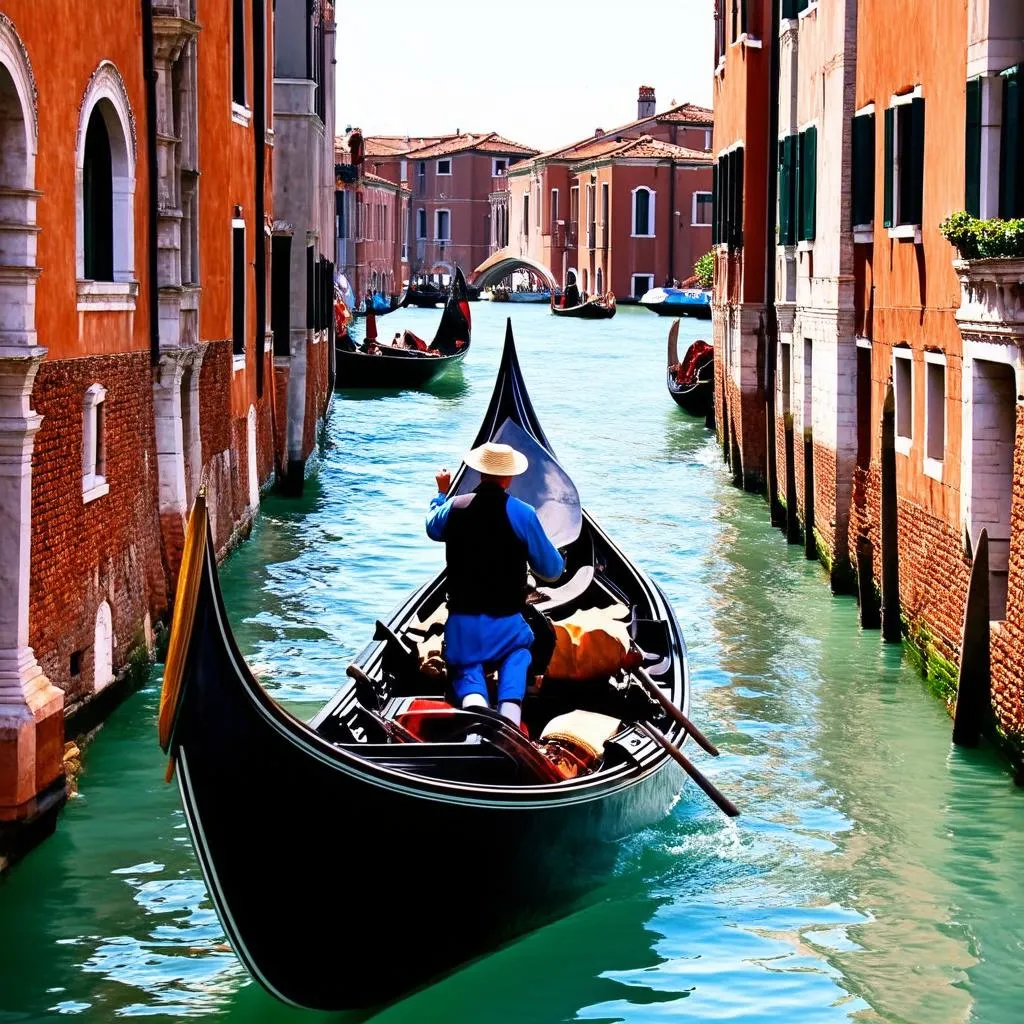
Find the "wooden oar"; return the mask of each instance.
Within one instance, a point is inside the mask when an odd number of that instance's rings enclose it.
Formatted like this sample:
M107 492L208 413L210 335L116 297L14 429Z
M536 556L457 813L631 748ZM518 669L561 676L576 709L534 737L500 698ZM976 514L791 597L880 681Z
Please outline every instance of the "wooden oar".
M719 751L715 746L662 691L642 666L633 670L647 692L656 699L668 716L688 732L702 748L712 756L719 756Z
M658 743L672 756L703 791L727 816L737 817L740 813L736 805L717 789L692 763L688 758L657 729L646 722L637 722L636 727Z

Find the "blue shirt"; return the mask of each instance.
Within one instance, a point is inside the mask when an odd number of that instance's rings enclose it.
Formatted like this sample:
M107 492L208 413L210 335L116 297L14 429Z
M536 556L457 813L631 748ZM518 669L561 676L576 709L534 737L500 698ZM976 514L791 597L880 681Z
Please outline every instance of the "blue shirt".
M517 648L529 647L533 640L533 634L522 615L518 614L507 616L453 614L449 616L445 632L446 658L452 665L471 665L501 660ZM505 508L514 533L526 545L528 561L536 576L546 581L556 581L564 572L564 559L547 536L534 508L510 495ZM452 501L439 493L432 501L426 523L426 533L433 540L443 542Z

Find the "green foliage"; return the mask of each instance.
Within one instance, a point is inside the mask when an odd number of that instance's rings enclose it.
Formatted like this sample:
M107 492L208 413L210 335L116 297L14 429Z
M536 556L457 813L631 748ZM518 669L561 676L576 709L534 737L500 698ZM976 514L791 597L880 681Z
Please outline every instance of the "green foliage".
M999 219L981 220L964 211L957 211L940 224L940 232L957 250L961 258L968 260L986 258L1024 258L1024 219L1003 220Z
M699 258L694 265L694 272L699 281L701 288L708 289L712 288L714 277L714 255L713 251L709 251Z

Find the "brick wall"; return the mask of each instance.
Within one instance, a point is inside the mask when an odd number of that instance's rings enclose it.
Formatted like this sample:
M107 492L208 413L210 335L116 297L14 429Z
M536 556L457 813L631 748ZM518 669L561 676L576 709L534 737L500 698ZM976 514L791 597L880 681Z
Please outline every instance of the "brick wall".
M148 616L151 620L165 613L168 598L161 554L157 504L157 475L151 377L148 352L43 362L34 385L33 406L44 418L34 446L32 496L32 571L30 587L29 642L48 678L67 693L71 701L93 691L93 648L97 609L104 600L110 604L115 640L113 663L115 672L124 664L134 637ZM87 388L97 382L107 390L104 406L105 473L110 493L83 504L82 492L84 396ZM71 655L80 651L78 673L71 675Z
M306 400L302 451L304 459L309 459L315 449L317 428L325 413L328 395L328 337L326 333L318 344L307 343L306 376Z

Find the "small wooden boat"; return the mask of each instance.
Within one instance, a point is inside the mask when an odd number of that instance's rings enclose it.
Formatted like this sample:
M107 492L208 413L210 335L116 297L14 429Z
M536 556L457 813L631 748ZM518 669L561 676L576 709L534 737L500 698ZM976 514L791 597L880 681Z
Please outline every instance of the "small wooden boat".
M609 292L605 295L594 297L573 306L559 306L553 297L551 303L551 313L558 317L567 317L591 320L608 319L614 317L616 310L616 303L614 295Z
M550 290L546 289L542 291L508 291L506 301L513 303L545 303L549 302L551 298L551 294Z
M403 995L531 927L558 916L614 867L618 840L663 818L678 796L683 776L658 738L678 744L690 733L672 717L688 707L689 683L684 641L673 611L658 586L626 558L585 509L540 426L522 378L509 322L497 382L474 445L490 440L512 444L529 456L530 468L510 489L534 505L554 542L566 551L567 571L534 607L559 617L584 609L624 609L631 637L646 654L647 667L618 675L626 694L646 679L660 733L624 713L619 688L606 678L559 687L549 680L524 703L524 720L534 736L552 716L583 705L616 717L594 770L574 778L553 777L537 747L492 710L440 710L430 739L404 729L413 700L441 697L443 683L426 675L411 643L439 633L446 608L444 571L416 590L356 658L335 695L307 725L277 704L252 675L233 637L219 584L204 497L199 496L189 519L161 699L159 737L177 777L188 826L207 887L232 948L253 977L276 997L299 1006L329 1010L374 1006ZM453 495L474 488L479 478L463 465L453 481Z
M447 302L449 298L449 290L440 288L432 283L425 284L411 284L407 289L404 301L405 305L410 305L422 308L434 308L438 305Z
M675 317L686 316L710 320L712 311L711 304L711 291L697 288L655 288L645 293L638 302L658 315Z
M694 341L687 350L681 363L678 357L678 335L680 322L678 318L670 328L668 342L667 365L667 385L670 395L679 406L692 415L706 416L711 407L714 383L714 347L703 340Z
M367 317L367 325L374 324L374 336L357 349L347 337L336 343L336 386L340 388L416 388L434 381L460 363L469 351L471 339L471 314L464 292L465 280L460 268L456 268L455 280L434 339L429 345L407 330L404 338L415 347L397 348L376 343L374 316Z

